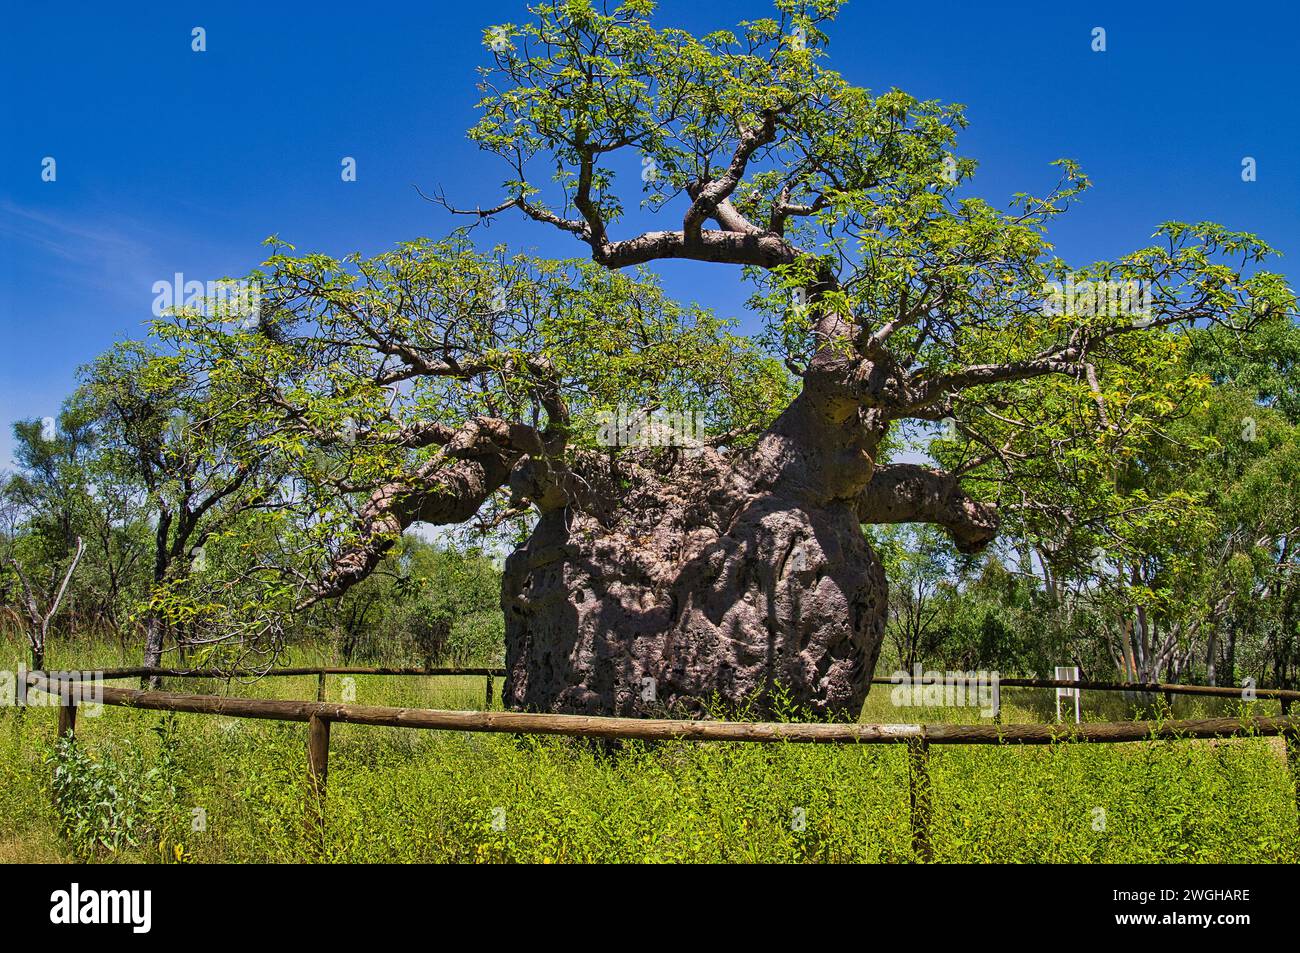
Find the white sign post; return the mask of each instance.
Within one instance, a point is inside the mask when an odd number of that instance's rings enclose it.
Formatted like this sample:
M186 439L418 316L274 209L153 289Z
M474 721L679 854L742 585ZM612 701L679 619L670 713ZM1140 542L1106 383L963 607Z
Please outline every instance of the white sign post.
M1061 703L1063 699L1074 698L1074 711L1076 724L1081 723L1081 690L1077 687L1058 687L1056 689L1056 718L1058 722L1062 720L1061 711ZM1080 669L1076 667L1070 667L1056 666L1055 671L1055 680L1061 680L1078 681L1080 677Z

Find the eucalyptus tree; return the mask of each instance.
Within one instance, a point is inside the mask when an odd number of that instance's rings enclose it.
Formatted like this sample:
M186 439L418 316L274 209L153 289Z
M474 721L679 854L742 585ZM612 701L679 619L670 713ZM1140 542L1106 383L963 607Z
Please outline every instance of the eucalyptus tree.
M245 635L219 598L220 580L208 552L214 542L243 534L242 519L268 509L273 500L272 479L265 468L266 454L242 445L257 435L231 429L224 423L244 397L204 374L194 374L179 354L159 351L137 342L123 342L85 367L77 404L93 410L98 441L92 467L125 521L146 526L145 561L147 581L136 608L143 630L142 661L147 666L161 666L167 633L189 633L198 644ZM221 617L221 623L198 634L205 617ZM244 612L245 625L252 625L255 613Z
M1266 391L1220 379L1213 387L1204 378L1196 399L1184 399L1141 439L1129 440L1124 454L1086 470L1061 459L1046 462L1041 493L1052 492L1051 504L1023 506L1015 517L1015 531L1036 550L1030 569L1042 574L1050 621L1088 656L1087 641L1097 641L1121 674L1138 681L1177 681L1187 676L1234 683L1242 676L1283 682L1293 677L1296 615L1288 609L1297 583L1294 564L1295 538L1300 519L1291 477L1296 461L1296 428L1281 410L1290 394L1274 400ZM1198 330L1179 341L1194 381L1198 376L1204 334Z
M76 547L80 504L85 494L85 467L95 447L93 419L74 401L64 403L57 417L15 421L12 427L17 471L8 477L5 491L21 511L24 530L32 551L31 575L40 578L42 588L56 588Z
M68 631L81 603L93 603L93 598L79 599L69 588L85 547L81 535L87 500L83 471L96 443L91 419L73 402L66 402L57 416L13 423L17 472L6 476L0 492L7 525L4 546L5 601L12 603L27 633L33 667L42 668L56 616Z
M698 711L709 697L763 704L776 684L814 711L854 714L867 692L888 615L885 573L862 525L915 522L938 525L963 553L986 548L1007 518L1060 528L1111 499L1112 463L1196 398L1207 382L1184 369L1179 330L1213 322L1246 329L1262 314L1294 307L1282 280L1259 267L1270 249L1256 237L1210 224L1162 224L1151 247L1073 271L1053 255L1045 230L1089 183L1073 162L1058 163L1059 180L1041 195L1019 194L1002 210L968 193L975 162L955 153L962 108L858 87L824 65L835 1L777 3L775 15L701 37L654 25L652 3L634 0L617 7L580 2L533 7L528 21L485 30L482 114L470 137L505 162L503 192L472 208L438 195L470 225L517 214L573 243L585 262L551 262L473 251L465 237L411 243L373 259L276 254L257 277L266 299L260 327L231 330L191 321L160 326L208 373L255 397L237 409L261 448L295 461L292 500L311 521L286 551L324 553L291 568L303 604L341 593L372 570L409 524L525 520L503 578L508 705L544 710L633 713L669 705ZM706 311L667 300L650 271L676 259L702 262L748 282L766 330L747 341ZM934 466L885 461L894 437L939 426ZM1063 500L1052 477L1063 468L1097 477ZM1139 307L1116 306L1111 290L1137 288Z

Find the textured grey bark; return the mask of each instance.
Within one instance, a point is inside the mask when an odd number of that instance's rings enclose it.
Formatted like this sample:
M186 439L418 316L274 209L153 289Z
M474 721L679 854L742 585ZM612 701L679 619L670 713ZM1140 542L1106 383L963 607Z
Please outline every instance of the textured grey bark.
M510 707L539 711L633 715L667 711L698 714L717 701L723 708L751 704L760 712L770 711L779 691L800 706L825 714L857 714L865 698L883 639L887 589L882 565L861 531L864 507L878 523L920 518L943 523L945 506L961 524L963 548L974 549L991 539L997 522L955 488L920 468L909 468L911 493L900 501L899 472L874 469L870 428L846 428L863 446L835 441L801 397L755 446L730 456L708 449L620 457L615 476L583 472L587 496L545 509L527 544L507 559L503 587L508 672L503 698ZM971 529L972 506L983 524ZM870 503L883 492L890 505ZM888 476L873 490L876 472ZM614 505L583 505L604 498Z
M849 504L809 508L790 498L760 495L709 502L709 493L688 491L689 506L672 508L654 525L629 518L608 529L586 515L554 511L543 516L527 545L508 560L503 585L508 671L504 697L508 705L532 710L633 715L670 708L698 714L712 698L732 706L751 701L766 710L778 683L786 688L794 701L825 712L854 711L862 705L882 640L886 591L883 569L866 542ZM681 516L703 504L709 517L693 530Z

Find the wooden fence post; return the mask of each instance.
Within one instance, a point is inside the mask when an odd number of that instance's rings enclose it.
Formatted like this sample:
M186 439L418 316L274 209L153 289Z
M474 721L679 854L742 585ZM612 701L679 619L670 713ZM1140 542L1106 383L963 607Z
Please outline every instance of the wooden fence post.
M320 671L317 675L317 701L325 701L325 673Z
M308 745L309 801L307 812L307 823L310 846L319 854L323 854L325 838L325 808L327 784L330 722L326 719L314 714L309 719Z
M485 709L491 710L493 704L494 688L494 682L492 674L490 672L486 677Z
M929 774L929 741L923 736L907 742L909 769L909 793L913 851L918 860L925 862L933 862L933 852L930 837L931 801L931 786Z
M74 697L75 686L68 680L60 680L57 684L59 696L57 737L73 736L75 732L76 708Z
M76 707L71 698L72 687L69 682L63 682L59 685L60 693L57 720L57 740L66 737L70 739L75 737ZM54 805L57 811L59 807L59 797L56 786L54 794Z
M1293 782L1298 823L1300 823L1300 733L1293 731L1288 731L1282 734L1288 768ZM1289 699L1281 699L1281 715L1288 718L1291 714L1293 702Z

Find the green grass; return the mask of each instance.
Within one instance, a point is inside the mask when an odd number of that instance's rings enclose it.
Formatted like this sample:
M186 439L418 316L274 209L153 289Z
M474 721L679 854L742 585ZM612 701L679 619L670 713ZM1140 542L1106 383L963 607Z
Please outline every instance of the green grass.
M40 861L407 862L911 862L908 763L903 747L672 743L603 753L574 741L335 724L332 731L324 844L304 833L306 727L302 724L135 711L105 706L100 717L79 716L75 755L54 745L55 713L41 708L0 712L0 861ZM1294 787L1278 740L1250 738L1219 742L1187 741L1110 745L932 747L933 851L940 862L1294 862L1300 854ZM463 708L483 707L482 678L356 677L356 701L361 704ZM251 684L170 680L169 688L265 697L315 698L315 677L267 679ZM879 685L862 715L868 721L978 721L971 709L895 709ZM1004 691L1004 721L1043 721L1052 713L1051 691ZM79 646L80 655L57 653L51 666L130 664L111 647ZM1175 717L1209 716L1233 710L1217 701L1179 699ZM1129 717L1121 698L1086 697L1089 718ZM18 641L0 642L0 667L12 669L23 656ZM59 766L64 810L55 811L52 783ZM283 664L310 664L321 659L301 651ZM342 679L330 677L326 696L339 699ZM1273 714L1277 706L1260 703L1254 711Z

